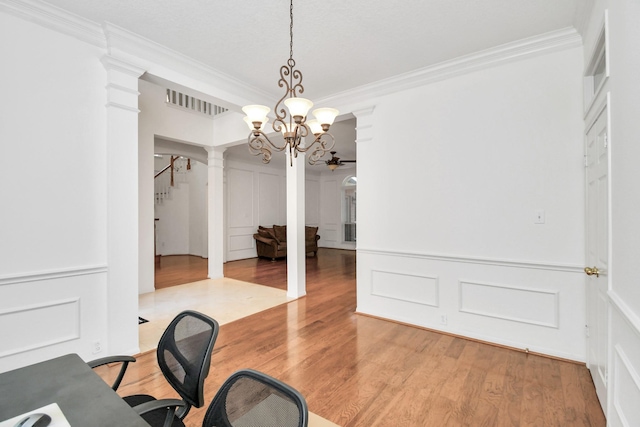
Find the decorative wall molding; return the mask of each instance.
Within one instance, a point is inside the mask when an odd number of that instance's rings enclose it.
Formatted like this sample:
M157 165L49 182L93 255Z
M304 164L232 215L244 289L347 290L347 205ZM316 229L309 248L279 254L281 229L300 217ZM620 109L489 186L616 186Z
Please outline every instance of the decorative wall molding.
M356 143L369 142L373 140L373 113L375 109L375 106L371 106L353 111L352 113L356 118Z
M640 377L633 364L623 349L620 345L614 345L614 357L612 371L615 376L612 387L612 406L615 411L618 418L623 421L623 425L628 426L633 426L638 425L638 412L636 408L638 402L640 398Z
M190 78L194 78L207 84L214 82L215 87L223 88L231 98L238 97L243 98L233 101L240 105L244 105L252 99L257 102L270 103L274 95L247 84L232 76L223 73L209 66L190 57L106 21L102 26L106 40L107 48L110 55L124 59L144 68L153 74L158 74L159 68L164 69L162 78L170 78L169 74L179 73Z
M10 341L3 351L0 351L0 358L26 352L53 345L62 343L80 338L80 298L69 299L18 307L0 311L0 329L7 331L10 326L19 324L22 332L19 337ZM41 321L47 319L46 323Z
M559 328L559 291L545 290L515 286L464 281L460 280L459 285L459 308L460 312L540 326ZM538 295L538 301L532 296L536 294ZM501 304L504 301L509 301L508 305ZM476 294L471 290L476 288Z
M6 12L19 18L24 19L46 28L72 37L83 42L102 48L106 48L106 41L100 25L96 23L49 4L44 3L31 0L0 0L0 11Z
M629 324L629 325L638 337L640 340L640 317L631 310L628 306L622 299L614 290L608 291L608 297L611 304Z
M439 307L439 282L438 277L378 270L371 270L371 295L403 301L415 304L419 304L434 307ZM405 296L402 292L409 294Z
M120 109L136 113L139 113L138 102L139 93L137 89L138 85L138 78L144 73L143 69L114 57L106 55L101 60L108 76L108 82L106 86L108 100L106 106Z
M76 268L62 269L39 272L15 275L9 275L0 277L0 286L22 283L42 281L72 277L85 275L102 274L107 273L108 269L106 265L100 265L98 266L92 266Z
M318 103L330 105L353 105L377 97L429 84L494 66L553 52L581 46L582 38L574 28L568 28L554 31L502 45L433 65L339 93L318 100Z
M519 261L462 256L439 254L431 254L411 252L390 251L364 248L358 247L357 250L360 253L375 255L400 257L407 258L415 258L427 260L487 265L491 265L503 267L532 269L556 271L571 273L584 274L582 266L532 262L528 261Z

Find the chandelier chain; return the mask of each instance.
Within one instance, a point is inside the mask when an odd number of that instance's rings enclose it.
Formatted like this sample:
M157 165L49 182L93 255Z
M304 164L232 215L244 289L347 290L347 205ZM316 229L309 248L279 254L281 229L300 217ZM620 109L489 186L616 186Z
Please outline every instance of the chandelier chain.
M293 60L293 0L291 0L290 5L290 59Z

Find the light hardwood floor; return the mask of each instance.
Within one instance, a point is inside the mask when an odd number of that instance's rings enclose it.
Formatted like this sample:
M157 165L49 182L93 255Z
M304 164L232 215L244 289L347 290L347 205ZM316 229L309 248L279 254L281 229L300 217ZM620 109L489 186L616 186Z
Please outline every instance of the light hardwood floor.
M584 365L525 353L356 314L355 252L321 249L317 257L307 259L307 296L222 326L213 352L211 371L205 385L206 401L210 401L221 383L235 370L246 367L261 370L290 384L305 396L311 411L343 427L356 426L604 426L605 422L588 371ZM157 368L154 352L139 355L137 363L131 365L118 393L125 395L142 392L161 397L175 396ZM286 289L286 263L250 259L226 263L225 277ZM193 409L186 419L188 426L200 426L206 409ZM113 368L103 376L115 375Z

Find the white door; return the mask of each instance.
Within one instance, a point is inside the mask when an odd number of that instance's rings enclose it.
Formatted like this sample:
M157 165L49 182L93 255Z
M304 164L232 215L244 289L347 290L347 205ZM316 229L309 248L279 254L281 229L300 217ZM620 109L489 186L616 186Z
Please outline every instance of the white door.
M608 363L607 356L608 326L607 300L608 282L608 258L609 250L608 227L608 208L609 204L608 183L608 151L609 141L608 104L603 109L586 133L586 184L587 210L586 214L587 262L586 272L587 320L587 356L588 364L602 408L606 416Z

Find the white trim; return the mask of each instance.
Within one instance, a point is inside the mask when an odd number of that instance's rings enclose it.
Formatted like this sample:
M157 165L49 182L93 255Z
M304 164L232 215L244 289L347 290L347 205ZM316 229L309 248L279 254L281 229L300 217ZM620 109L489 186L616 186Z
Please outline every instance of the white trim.
M30 282L42 281L79 276L86 275L100 274L107 273L108 269L106 265L99 265L97 266L92 266L71 268L46 271L41 272L15 275L8 276L10 275L0 277L0 286L7 285Z
M616 376L619 375L619 370L620 366L616 364L617 360L621 363L627 371L631 380L637 389L640 390L640 378L632 363L620 345L615 345L614 348L614 358L613 362ZM618 390L614 388L612 394L613 400L612 405L615 409L618 416L622 422L622 426L632 426L627 420L626 415L621 406L620 403ZM613 387L615 387L618 383L617 378Z
M440 282L438 276L431 276L399 272L390 270L372 269L371 272L370 294L374 296L406 302L413 304L417 304L436 308L440 307ZM418 301L414 299L408 299L387 294L377 293L373 286L373 280L375 273L384 273L392 275L410 277L424 279L431 279L435 282L434 303L431 303L422 301Z
M521 287L509 285L495 284L484 282L476 282L465 280L458 280L458 308L459 312L511 321L522 323L559 329L559 291L537 289L529 287ZM512 290L543 294L554 296L554 319L549 322L531 320L482 311L469 309L463 309L464 301L465 296L463 292L463 284L471 285L475 285L495 288Z
M136 97L140 95L140 93L138 90L134 89L121 85L113 83L109 83L105 86L107 90L112 89L121 91L130 94L135 95Z
M49 4L37 2L30 0L0 0L0 11L6 12L19 18L27 20L36 24L52 30L72 37L83 42L102 48L106 48L106 41L100 25L96 23Z
M136 113L136 114L140 113L140 110L136 107L132 107L124 104L113 102L109 101L111 102L106 103L104 107L112 107Z
M574 28L570 27L509 43L467 55L369 84L352 89L317 100L318 104L336 105L351 104L375 97L381 96L425 85L494 66L539 55L581 46L582 38Z
M638 337L640 339L640 317L632 311L629 307L615 291L611 290L607 294L611 304L619 313Z
M42 304L35 304L7 310L0 311L0 316L10 315L17 313L31 311L65 305L75 304L76 316L75 330L73 334L61 337L15 349L0 352L0 358L22 353L74 340L80 339L80 333L81 329L80 320L81 317L80 308L81 301L79 297L68 299L55 301Z
M415 258L438 261L492 265L504 267L534 269L556 271L583 274L583 267L578 265L557 264L526 261L520 261L501 259L496 259L473 257L442 254L433 254L370 249L357 248L358 253L376 255Z
M610 76L610 58L608 10L605 10L603 20L600 27L601 29L595 43L592 47L589 59L583 73L583 90L584 94L583 117L586 118L595 105L600 104L596 102L605 87ZM605 64L605 71L604 76L597 88L593 86L593 82L594 78L593 73L596 67L601 50L604 56Z
M135 64L156 75L152 69L153 64L157 64L162 68L176 71L192 78L198 79L204 82L218 82L217 86L223 85L228 91L241 94L249 99L256 98L265 102L273 98L273 95L256 87L251 86L230 75L221 72L205 64L183 54L127 30L109 22L105 22L102 27L106 38L109 54Z

